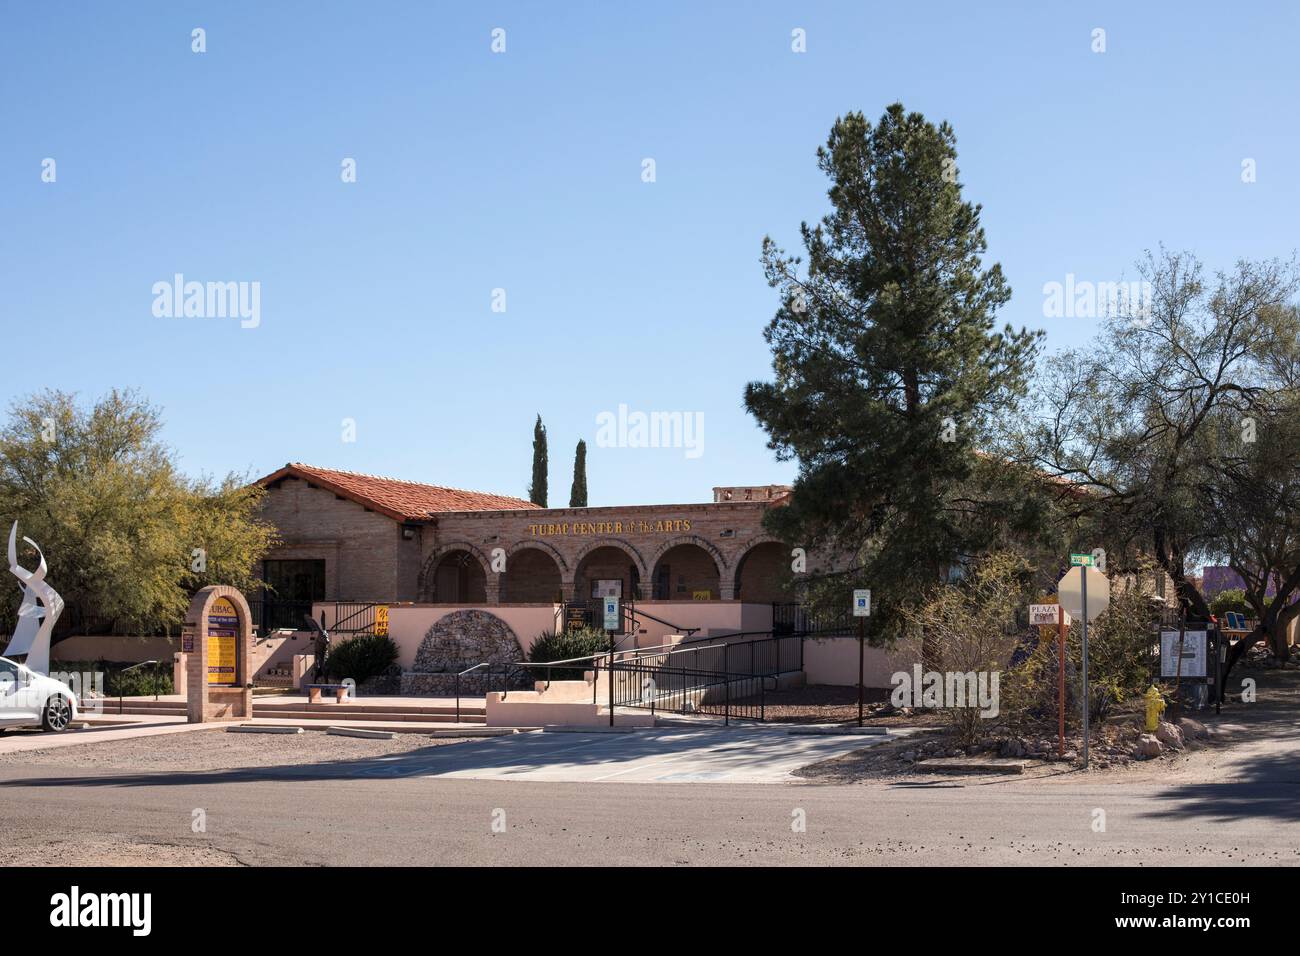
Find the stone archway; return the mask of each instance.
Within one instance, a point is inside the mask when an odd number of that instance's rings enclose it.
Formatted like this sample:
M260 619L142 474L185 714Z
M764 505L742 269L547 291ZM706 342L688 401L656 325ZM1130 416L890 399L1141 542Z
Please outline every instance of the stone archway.
M504 603L535 603L558 602L563 600L563 566L553 549L532 544L526 544L512 549L507 555L506 570L501 576L500 601Z
M584 603L593 601L593 585L602 580L620 580L623 601L642 598L641 590L646 578L646 568L640 554L634 547L619 539L602 539L591 544L580 552L574 564L574 599Z
M697 537L675 538L660 548L653 565L651 597L661 600L697 600L707 593L709 601L728 596L723 589L725 563L717 549Z
M432 553L422 567L418 584L419 600L423 603L443 603L450 604L487 603L490 591L496 592L496 575L489 572L489 565L484 555L475 546L462 542L454 542L442 546Z
M736 562L734 577L735 596L737 600L759 603L776 603L789 602L797 599L787 588L790 563L790 547L775 539L767 539L754 544L745 551Z

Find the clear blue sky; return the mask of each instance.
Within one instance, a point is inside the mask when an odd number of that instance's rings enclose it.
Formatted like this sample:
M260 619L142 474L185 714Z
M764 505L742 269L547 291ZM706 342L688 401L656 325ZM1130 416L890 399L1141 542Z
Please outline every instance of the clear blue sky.
M761 333L776 304L758 263L764 233L795 250L799 221L819 219L828 205L813 155L838 114L859 109L875 119L892 100L955 125L965 194L983 205L990 260L1001 261L1015 294L1003 318L1046 330L1051 350L1087 340L1092 321L1042 318L1042 284L1073 274L1096 282L1132 276L1132 260L1157 242L1194 250L1215 267L1241 256L1291 255L1300 214L1296 6L1289 4L650 3L3 3L0 7L0 309L4 347L0 392L5 404L48 385L93 397L114 386L137 386L165 410L166 436L187 472L264 474L290 460L517 495L529 481L532 419L540 411L550 430L552 504L567 504L573 443L588 439L591 504L707 501L711 485L789 481L794 466L777 464L741 403L743 384L771 370ZM260 281L261 327L226 319L156 319L151 287L178 272L198 281ZM634 409L704 413L704 451L595 448L596 416L622 403ZM357 159L358 183L340 182L343 158ZM791 29L807 30L807 54L791 52ZM492 28L506 29L506 53L490 53ZM207 53L191 53L192 28L206 29ZM1241 183L1242 159L1256 159L1258 182ZM57 183L40 182L45 157L57 160ZM640 181L644 157L657 161L657 183ZM507 312L491 312L491 291L506 288ZM1091 52L1093 28L1106 29L1107 52ZM356 419L357 441L341 441L341 419Z

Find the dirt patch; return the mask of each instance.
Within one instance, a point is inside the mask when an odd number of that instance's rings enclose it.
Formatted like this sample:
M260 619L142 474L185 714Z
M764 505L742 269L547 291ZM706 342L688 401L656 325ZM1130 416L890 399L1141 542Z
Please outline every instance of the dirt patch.
M765 722L774 723L856 724L858 715L857 688L827 685L809 685L777 691L767 691L763 697ZM938 726L943 722L939 715L899 713L887 702L888 690L867 688L864 725L874 726L897 727ZM755 697L745 702L757 704L759 699Z
M328 735L322 731L308 731L301 734L262 734L232 733L216 729L166 735L139 737L38 750L0 754L0 765L28 765L124 769L138 771L206 771L299 765L375 758L459 743L458 739L433 739L423 734L396 734L391 741Z
M25 848L20 860L10 859L8 863L42 867L134 867L139 866L178 867L183 866L230 867L243 865L233 855L211 847L119 841L85 841L64 840L43 843Z

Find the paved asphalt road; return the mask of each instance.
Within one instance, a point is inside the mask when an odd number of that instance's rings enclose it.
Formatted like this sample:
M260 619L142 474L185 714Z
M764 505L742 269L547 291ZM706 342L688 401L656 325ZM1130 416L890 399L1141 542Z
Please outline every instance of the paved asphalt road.
M1066 774L1050 780L948 780L850 785L608 782L568 783L416 776L342 776L333 767L253 769L192 773L93 771L14 764L0 771L0 827L12 840L107 839L213 847L249 864L464 864L993 863L1295 864L1300 861L1300 788L1293 746L1288 754L1229 782L1203 782L1198 768L1184 772L1186 779L1121 780L1117 775ZM206 811L207 834L192 834L190 823L196 807ZM1106 832L1092 829L1097 809L1106 811ZM805 833L791 826L803 818Z
M692 756L657 766L652 738L633 735L553 735L548 745L573 747L565 761L581 768L582 783L533 780L539 769L572 779L575 772L527 750L539 741L511 738L457 744L390 760L180 773L14 763L0 767L0 833L30 846L62 840L145 842L220 850L247 864L806 864L991 864L1300 865L1300 742L1294 686L1287 700L1234 711L1238 743L1123 772L1066 772L1044 779L914 777L842 786L808 782L734 783L697 775L673 776L690 767L724 766L730 758L702 737ZM618 741L637 750L632 772L618 776L611 758ZM206 813L207 832L191 832L193 811ZM837 748L865 742L813 737ZM377 765L401 767L378 776L364 771Z

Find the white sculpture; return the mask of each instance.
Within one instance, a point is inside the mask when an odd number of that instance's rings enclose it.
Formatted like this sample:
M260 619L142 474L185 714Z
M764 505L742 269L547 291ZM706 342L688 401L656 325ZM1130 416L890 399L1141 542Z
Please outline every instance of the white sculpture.
M47 567L43 553L37 544L25 536L23 540L35 549L40 559L38 568L33 573L18 565L16 542L18 524L15 520L8 539L8 557L10 570L22 583L23 597L18 612L18 620L11 640L5 652L7 658L26 654L25 666L31 671L48 676L52 629L65 606L60 595L44 581Z

